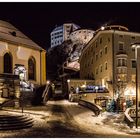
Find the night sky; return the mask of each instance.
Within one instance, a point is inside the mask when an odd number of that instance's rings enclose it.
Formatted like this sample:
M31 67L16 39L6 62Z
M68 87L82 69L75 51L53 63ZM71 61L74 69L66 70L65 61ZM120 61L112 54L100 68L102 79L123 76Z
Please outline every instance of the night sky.
M86 28L95 30L99 28L101 26L107 23L108 24L118 24L123 25L129 28L130 31L139 32L140 32L140 3L124 2L126 3L111 3L107 2L101 3L103 2L97 3L93 2L88 3L84 2L73 3L67 2L64 3L60 2L55 3L57 2L48 3L50 2L39 3L35 2L29 3L14 3L16 2L8 3L2 3L1 1L0 6L0 19L3 20L7 21L14 25L16 27L35 42L42 47L46 49L50 47L50 33L54 28L57 25L61 25L64 23L68 22L72 22L78 24L82 28Z

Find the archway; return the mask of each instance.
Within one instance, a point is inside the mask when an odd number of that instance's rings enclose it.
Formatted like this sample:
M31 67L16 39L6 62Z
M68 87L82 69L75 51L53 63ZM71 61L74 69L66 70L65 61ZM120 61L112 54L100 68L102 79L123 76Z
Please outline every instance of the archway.
M4 56L4 73L12 73L12 55L8 53L7 52Z
M36 62L34 57L30 57L28 61L28 79L31 80L36 80Z

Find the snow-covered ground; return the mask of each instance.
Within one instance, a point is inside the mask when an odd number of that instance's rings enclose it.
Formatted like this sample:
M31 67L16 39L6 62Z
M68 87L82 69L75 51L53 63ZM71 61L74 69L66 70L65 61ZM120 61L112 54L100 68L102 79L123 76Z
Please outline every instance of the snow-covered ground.
M98 116L98 117L94 115L94 113L92 111L88 110L83 107L80 106L75 108L75 110L71 107L70 106L66 109L68 109L71 115L72 113L75 120L78 124L78 125L82 127L82 129L85 129L85 131L89 130L87 131L91 133L93 132L100 135L101 134L106 136L111 134L111 135L115 134L113 135L123 135L123 138L125 134L126 136L128 135L118 130L114 127L110 126L110 124L106 125L104 122L104 120L108 118L109 119L111 119L113 115L114 117L119 115L118 114L105 112Z
M76 103L72 103L65 100L60 100L62 101L49 101L46 106L30 107L24 109L24 115L28 115L34 119L34 125L32 128L21 130L16 131L0 132L0 137L15 137L13 138L20 137L60 137L58 136L62 137L68 135L70 131L71 135L70 136L74 136L78 137L81 133L81 138L82 136L97 137L140 137L140 131L136 131L135 128L131 129L124 123L123 118L123 113L117 114L118 113L113 113L105 112L98 116L98 117L94 115L94 113L90 110L84 107L80 106ZM10 110L6 112L16 114L21 114L21 110L17 109L10 109ZM62 126L66 134L59 134L60 131L55 129L62 129ZM54 132L55 134L54 129L56 131L57 131L55 136ZM55 107L61 107L56 110L57 108ZM56 123L57 127L54 126ZM77 136L75 134L76 132Z
M78 103L69 102L66 100L64 101L58 101L57 104L63 104L67 105L65 107L70 114L72 114L73 117L80 127L86 131L89 130L87 131L91 133L93 132L97 134L108 135L113 134L117 136L117 135L121 137L122 134L122 137L127 137L131 135L128 134L139 134L140 137L140 130L136 129L135 128L131 129L129 127L124 121L124 113L120 113L104 112L98 116L94 116L96 115L90 110L84 107L79 106ZM52 102L51 102L52 104L54 103ZM133 135L131 136L132 138L133 136ZM75 109L74 107L75 105Z

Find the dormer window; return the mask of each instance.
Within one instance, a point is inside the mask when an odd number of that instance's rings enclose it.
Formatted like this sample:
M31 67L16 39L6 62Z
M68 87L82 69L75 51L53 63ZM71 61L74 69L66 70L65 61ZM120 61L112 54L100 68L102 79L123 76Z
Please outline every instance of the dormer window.
M9 32L12 36L16 37L16 32L14 31L10 32Z

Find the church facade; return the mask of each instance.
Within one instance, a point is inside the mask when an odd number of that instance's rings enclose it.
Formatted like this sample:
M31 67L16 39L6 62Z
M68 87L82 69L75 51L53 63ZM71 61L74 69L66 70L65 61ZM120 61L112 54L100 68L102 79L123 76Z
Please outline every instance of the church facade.
M11 74L20 74L20 69L25 69L23 70L21 75L18 76L24 80L26 80L31 82L35 84L42 85L46 83L46 51L34 42L20 31L12 25L10 23L3 21L0 20L0 74L6 73Z

